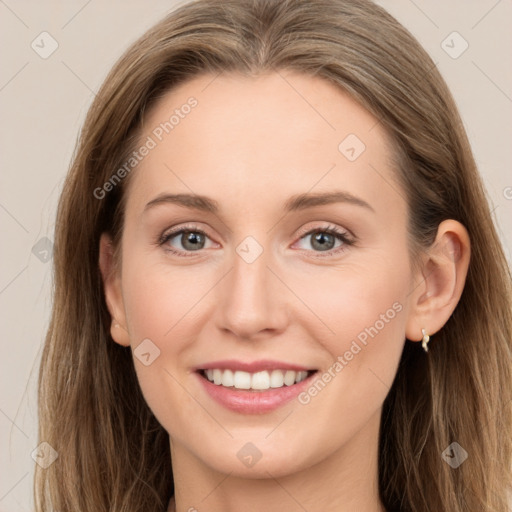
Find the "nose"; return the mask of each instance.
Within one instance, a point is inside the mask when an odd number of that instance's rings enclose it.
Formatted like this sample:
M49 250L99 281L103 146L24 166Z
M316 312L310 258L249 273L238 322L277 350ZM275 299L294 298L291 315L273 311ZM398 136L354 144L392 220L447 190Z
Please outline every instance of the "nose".
M221 330L230 332L238 338L248 340L263 337L275 336L285 329L289 321L288 315L291 310L289 302L291 293L283 283L283 277L278 276L278 272L272 262L265 249L254 261L247 260L234 251L231 271L227 274L218 290L217 297L217 325Z

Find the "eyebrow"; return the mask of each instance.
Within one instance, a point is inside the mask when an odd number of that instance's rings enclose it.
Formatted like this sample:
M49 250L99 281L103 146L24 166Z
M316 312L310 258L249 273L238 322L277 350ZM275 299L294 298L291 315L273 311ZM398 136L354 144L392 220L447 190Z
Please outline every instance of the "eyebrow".
M325 193L305 193L292 196L285 202L284 209L286 212L299 211L314 207L336 203L346 203L365 208L375 213L375 211L372 206L362 199L347 192L343 191L333 191ZM219 211L219 206L218 202L208 197L194 194L168 194L164 193L149 201L144 208L144 212L158 205L165 204L174 204L188 208L217 214Z
M306 209L312 207L331 204L334 203L346 203L362 207L374 212L376 211L364 200L346 191L331 191L333 192L321 193L306 193L293 196L287 200L284 207L285 211L297 211Z

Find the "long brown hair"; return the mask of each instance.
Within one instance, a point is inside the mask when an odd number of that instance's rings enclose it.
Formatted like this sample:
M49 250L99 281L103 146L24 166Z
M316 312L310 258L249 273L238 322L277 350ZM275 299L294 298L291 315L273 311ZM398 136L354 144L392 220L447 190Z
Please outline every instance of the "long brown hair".
M392 138L399 169L397 173L409 206L409 229L413 257L432 243L441 220L456 219L465 225L471 238L471 260L464 292L452 316L431 342L428 356L407 340L396 377L384 404L379 443L379 483L382 502L389 511L507 512L507 488L512 480L512 424L511 275L493 223L481 180L456 105L433 62L409 32L381 8L366 0L198 0L178 8L146 33L123 54L106 79L88 113L58 207L55 237L53 311L42 358L39 379L39 437L56 449L60 458L46 469L36 467L35 494L37 511L132 512L164 511L174 489L168 435L149 410L138 385L130 349L115 344L109 334L111 319L106 307L98 264L100 233L109 231L117 244L122 233L126 180L122 180L100 200L94 192L109 180L135 146L143 118L155 101L172 87L202 73L236 72L251 76L268 71L288 69L321 77L340 87L377 117ZM455 441L468 453L468 459L455 470L442 459L442 452Z

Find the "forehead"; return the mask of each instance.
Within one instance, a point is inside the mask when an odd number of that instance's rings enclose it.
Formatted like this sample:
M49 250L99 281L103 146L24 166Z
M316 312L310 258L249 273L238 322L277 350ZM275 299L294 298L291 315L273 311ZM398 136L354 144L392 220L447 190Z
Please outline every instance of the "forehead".
M400 199L389 160L392 150L387 137L378 120L339 88L321 78L283 71L255 77L247 77L236 74L202 75L182 84L164 95L146 116L140 139L141 143L150 141L151 148L138 164L133 177L128 200L139 209L152 197L164 191L191 193L213 196L222 203L232 203L233 207L250 209L274 199L282 204L288 196L309 191L316 192L342 188L384 208Z

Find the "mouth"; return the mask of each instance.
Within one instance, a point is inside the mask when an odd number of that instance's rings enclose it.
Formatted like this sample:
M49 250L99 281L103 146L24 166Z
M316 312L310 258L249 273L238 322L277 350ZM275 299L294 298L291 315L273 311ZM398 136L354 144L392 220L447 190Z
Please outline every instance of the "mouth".
M318 370L302 370L280 369L265 370L254 372L221 368L207 368L197 370L198 374L204 379L217 386L238 391L260 392L294 386L310 378Z
M206 395L225 408L240 414L261 414L268 413L290 402L299 396L312 382L318 370L287 362L267 359L249 362L231 359L230 360L214 361L195 367L194 372Z

